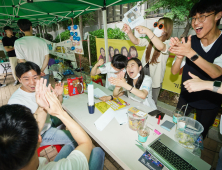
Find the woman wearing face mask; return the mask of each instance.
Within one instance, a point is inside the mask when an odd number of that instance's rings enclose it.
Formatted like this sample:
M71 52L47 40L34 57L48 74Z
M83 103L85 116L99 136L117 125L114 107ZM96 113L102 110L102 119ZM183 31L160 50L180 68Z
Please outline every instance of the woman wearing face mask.
M133 34L129 26L125 24L124 23L123 31L127 33L130 39L135 45L142 46L146 46L146 48L142 57L141 61L146 75L150 75L153 81L152 88L154 101L157 103L157 99L161 88L163 80L166 67L166 63L169 56L169 54L168 50L170 46L170 40L168 40L170 37L172 33L173 27L173 21L169 18L164 17L157 20L159 21L154 23L154 27L155 27L153 32L149 29L143 26L137 26L135 29L141 34L145 34L148 36L149 40L148 40L144 38L136 38Z
M138 58L138 55L136 47L132 46L129 48L129 54L128 58L127 56L128 60L132 58Z
M130 98L134 100L142 103L154 109L157 109L154 101L152 98L152 80L150 76L144 75L144 70L143 70L141 61L137 58L133 58L129 60L128 59L127 67L126 71L127 71L126 75L126 79L124 78L125 74L124 72L119 73L119 74L117 78L113 77L109 78L110 83L116 86L113 92L113 96L118 97L120 96L124 93L120 91L121 87L126 90L126 92Z

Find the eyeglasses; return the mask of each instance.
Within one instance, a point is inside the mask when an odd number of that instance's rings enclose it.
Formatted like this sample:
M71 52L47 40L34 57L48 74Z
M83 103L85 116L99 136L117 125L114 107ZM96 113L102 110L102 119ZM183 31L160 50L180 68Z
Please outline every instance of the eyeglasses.
M158 27L159 29L163 29L164 27L164 25L162 24L157 23L159 22L155 22L153 26L154 26L154 28Z
M196 18L192 18L188 19L190 20L190 23L195 23L195 22L197 18L199 22L202 23L205 21L208 16L215 14L216 13L212 13L206 16L204 15L199 16L201 17Z

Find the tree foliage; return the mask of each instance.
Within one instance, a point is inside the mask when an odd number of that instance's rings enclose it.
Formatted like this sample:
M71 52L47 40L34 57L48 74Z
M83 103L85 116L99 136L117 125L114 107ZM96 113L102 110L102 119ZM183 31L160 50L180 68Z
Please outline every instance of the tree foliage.
M180 24L178 25L185 23L183 22L188 20L187 19L189 16L189 12L194 4L198 2L200 0L159 0L155 1L152 7L146 10L148 13L152 11L153 11L156 13L161 9L168 10L170 11L163 16L165 16L171 18L176 24ZM147 0L143 2L151 3L149 2L152 0Z
M183 34L181 35L186 36L188 36L184 34L188 34L190 27L191 27L189 22L189 13L194 4L198 2L200 0L156 0L153 5L153 6L146 10L148 16L151 11L152 11L155 13L156 13L161 9L167 10L170 12L168 12L163 16L171 18L174 22L174 25L182 25L186 22L186 26ZM149 3L154 0L146 0L141 3L147 2L148 3Z

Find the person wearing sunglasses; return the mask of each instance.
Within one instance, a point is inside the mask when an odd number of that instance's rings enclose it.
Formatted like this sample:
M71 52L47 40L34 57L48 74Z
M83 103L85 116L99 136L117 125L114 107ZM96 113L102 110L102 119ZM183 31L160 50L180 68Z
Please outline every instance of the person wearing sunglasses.
M190 11L191 23L192 27L197 35L189 36L187 42L185 42L185 38L182 39L182 43L176 38L171 38L171 47L169 51L177 55L173 64L171 71L173 74L177 74L184 65L181 86L181 91L178 103L176 108L180 108L184 105L189 104L186 114L187 115L195 108L197 115L197 120L203 125L204 129L202 134L204 139L206 137L209 129L218 114L222 101L222 96L216 93L215 93L218 86L218 81L221 82L222 80L222 32L218 28L222 15L222 1L216 0L202 0L194 5ZM190 93L183 84L192 77L189 72L197 76L201 79L205 81L210 81L216 83L212 83L212 91L205 90L194 93ZM200 89L203 87L199 87Z
M157 105L157 99L159 95L160 89L161 89L165 71L166 67L166 63L169 56L169 54L168 50L170 47L169 43L171 42L167 39L169 39L172 33L173 27L173 21L169 18L163 17L158 20L158 21L154 23L154 29L153 33L150 29L143 26L138 26L134 28L141 34L145 34L147 35L149 39L143 38L139 38L135 37L130 28L127 24L124 24L123 29L124 32L126 32L130 39L135 45L142 46L146 46L146 48L143 55L141 60L142 64L145 74L151 77L153 81L152 85L152 89L153 99Z

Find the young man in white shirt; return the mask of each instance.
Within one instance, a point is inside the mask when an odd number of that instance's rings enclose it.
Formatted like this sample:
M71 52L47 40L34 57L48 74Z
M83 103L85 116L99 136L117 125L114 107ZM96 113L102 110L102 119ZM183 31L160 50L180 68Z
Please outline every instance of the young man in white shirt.
M121 54L116 54L115 56L114 54L112 61L104 64L104 60L102 59L99 60L92 69L90 74L93 76L100 74L107 74L106 77L106 83L105 87L110 90L113 91L115 88L115 86L111 84L108 80L111 77L117 77L117 74L122 71L126 72L125 69L125 68L127 64L128 58ZM112 99L112 96L104 96L100 98L100 99L104 101L107 101Z
M8 104L18 104L23 105L29 108L34 116L35 116L37 121L39 125L39 132L42 137L42 139L41 146L50 145L68 145L73 149L74 149L76 144L70 132L66 130L60 130L56 128L51 126L52 122L50 116L42 106L41 108L37 100L40 98L36 98L36 81L39 80L41 71L38 65L34 63L30 62L27 62L23 63L19 63L16 67L16 77L17 75L19 82L23 85L15 91L10 98L8 102ZM63 96L62 98L63 88L64 87L56 85L54 90L58 96L58 98L62 103ZM44 80L44 84L47 84L46 80ZM51 87L50 85L49 88Z
M39 134L39 130L37 122L33 116L31 110L24 106L20 105L7 105L0 107L0 160L1 170L10 170L14 169L23 170L89 170L103 170L104 158L105 155L101 148L94 148L92 151L92 142L88 135L63 109L60 102L55 95L45 84L43 86L43 80L37 80L36 91L36 96L39 107L46 110L50 114L60 119L66 126L70 131L73 137L77 141L78 145L68 156L63 154L61 149L57 156L61 155L61 159L57 162L53 161L49 163L46 158L38 157L37 150L40 145L42 138Z
M15 47L16 56L19 60L19 62L24 62L29 61L33 62L38 65L41 69L41 76L49 82L49 73L48 69L49 55L49 51L47 45L45 41L35 36L33 36L32 25L32 23L27 19L22 19L18 20L17 24L21 31L24 32L25 36L19 39L15 42Z
M222 81L222 69L219 64L221 60L218 63L218 57L222 55L222 39L221 32L218 28L221 19L222 13L222 1L214 0L201 0L200 2L196 3L193 7L190 12L191 24L196 33L196 35L188 37L188 41L186 43L184 38L182 39L182 43L176 38L171 38L171 47L169 51L177 55L175 62L172 67L171 71L174 75L179 72L182 63L186 63L185 64L183 71L181 87L181 91L179 101L176 108L180 109L184 105L188 104L188 108L186 111L186 116L195 108L197 115L197 120L203 125L204 129L202 134L204 139L205 138L211 125L213 124L214 120L217 115L222 103L222 96L216 93L209 91L202 91L195 93L189 93L185 88L183 84L186 80L191 79L188 71L204 80L209 81L213 81L217 80ZM184 56L186 56L185 62L183 60Z

